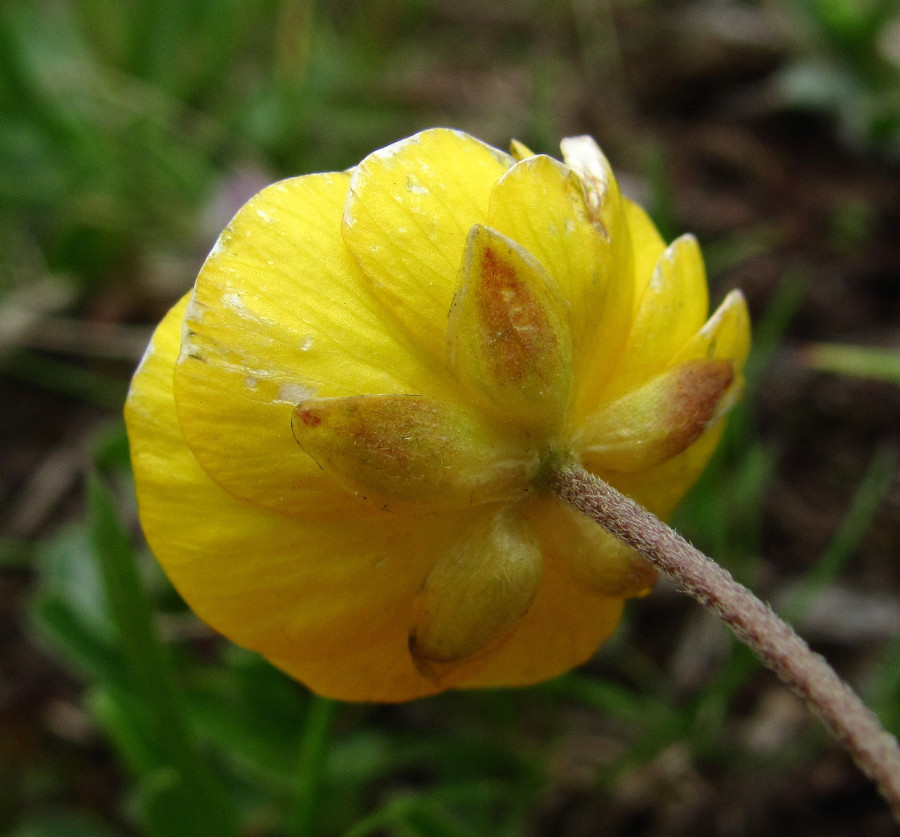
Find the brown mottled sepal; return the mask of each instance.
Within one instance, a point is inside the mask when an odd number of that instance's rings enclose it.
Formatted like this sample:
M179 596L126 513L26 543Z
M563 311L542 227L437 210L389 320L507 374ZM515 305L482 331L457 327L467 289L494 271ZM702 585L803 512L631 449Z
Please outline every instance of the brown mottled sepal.
M583 462L593 470L633 472L652 467L680 453L700 437L701 433L724 415L736 399L739 387L733 362L722 359L687 361L662 373L643 386L630 392L587 419L579 436Z
M572 380L571 342L565 305L547 273L533 256L512 240L485 226L475 224L468 237L458 290L451 309L448 333L448 352L450 363L461 382L476 392L508 419L515 418L529 425L550 428L560 420L568 402Z
M483 424L471 416L425 397L402 395L369 395L343 398L313 398L300 403L293 412L292 429L297 444L340 484L365 498L390 505L436 504L440 507L465 507L473 503L504 496L523 466Z

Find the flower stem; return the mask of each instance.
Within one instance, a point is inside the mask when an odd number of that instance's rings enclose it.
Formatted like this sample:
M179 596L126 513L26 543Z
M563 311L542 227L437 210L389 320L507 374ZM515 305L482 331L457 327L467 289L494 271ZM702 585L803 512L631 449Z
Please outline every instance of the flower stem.
M821 656L817 654L773 610L727 572L648 511L578 465L560 464L545 474L546 486L565 502L593 520L635 550L688 593L726 622L743 642L809 706L853 758L856 764L874 783L890 807L895 819L900 823L900 748L895 738L882 727L876 717Z

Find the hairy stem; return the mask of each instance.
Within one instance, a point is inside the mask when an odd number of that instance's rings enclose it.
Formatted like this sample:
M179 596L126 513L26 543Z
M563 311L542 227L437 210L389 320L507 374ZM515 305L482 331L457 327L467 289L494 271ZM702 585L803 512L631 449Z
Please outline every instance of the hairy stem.
M578 465L565 464L555 467L545 475L548 487L569 505L594 520L612 534L632 547L679 586L726 622L740 639L807 704L851 755L859 768L874 782L890 807L895 819L900 823L900 748L895 738L883 729L876 717L821 656L813 652L802 638L749 590L735 581L727 572L648 511Z

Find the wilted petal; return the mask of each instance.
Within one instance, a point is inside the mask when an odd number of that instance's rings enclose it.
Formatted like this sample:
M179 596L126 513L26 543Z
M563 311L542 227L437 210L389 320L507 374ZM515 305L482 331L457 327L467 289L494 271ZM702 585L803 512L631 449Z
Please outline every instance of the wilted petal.
M609 210L620 207L620 191L611 167L607 159L593 138L589 136L566 137L560 143L563 159L566 165L580 176L585 186L588 210L592 221L605 236L612 238L618 231L618 222L610 224L612 217Z
M587 368L600 356L608 360L620 350L626 336L628 318L631 312L631 276L619 273L623 266L616 262L617 248L595 225L593 212L586 202L586 187L581 177L566 166L544 155L534 155L515 165L498 181L491 194L487 225L521 245L539 261L550 275L568 306L567 314L571 325L572 352L580 368ZM600 209L606 224L622 226L621 207L603 205Z

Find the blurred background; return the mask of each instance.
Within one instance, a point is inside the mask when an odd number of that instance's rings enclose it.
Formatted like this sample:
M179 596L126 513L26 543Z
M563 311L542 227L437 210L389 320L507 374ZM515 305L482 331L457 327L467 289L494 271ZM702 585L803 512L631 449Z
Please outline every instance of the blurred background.
M449 694L401 706L335 705L313 697L252 654L218 640L186 611L145 550L136 522L120 411L131 373L160 315L189 287L214 239L241 202L274 178L351 166L370 151L425 127L448 124L504 148L513 137L552 155L561 136L591 132L610 157L626 192L645 204L667 238L692 230L705 250L715 304L733 287L744 289L756 322L747 393L710 468L678 513L675 525L781 611L851 681L894 733L900 731L900 13L896 0L424 0L193 0L4 0L0 5L0 833L20 837L437 835L875 835L895 833L885 805L802 706L694 603L663 584L647 599L631 603L618 634L582 669L530 690Z

